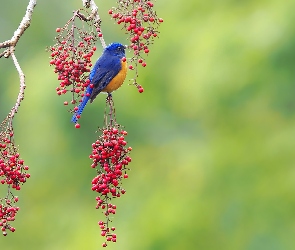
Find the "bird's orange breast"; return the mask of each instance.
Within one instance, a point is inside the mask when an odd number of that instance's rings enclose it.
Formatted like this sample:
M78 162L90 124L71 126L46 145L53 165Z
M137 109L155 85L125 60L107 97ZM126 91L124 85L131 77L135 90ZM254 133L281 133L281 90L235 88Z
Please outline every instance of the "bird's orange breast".
M111 93L112 92L115 90L117 90L123 83L126 77L127 73L127 62L125 61L121 61L121 66L122 64L121 70L119 72L110 82L102 91L103 92Z

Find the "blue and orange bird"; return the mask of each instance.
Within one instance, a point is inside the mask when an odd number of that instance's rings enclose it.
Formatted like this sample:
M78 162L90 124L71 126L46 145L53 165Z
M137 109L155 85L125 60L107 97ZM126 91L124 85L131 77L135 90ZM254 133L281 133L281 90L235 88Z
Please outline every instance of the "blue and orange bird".
M120 87L123 83L126 77L127 71L127 65L126 58L124 61L125 55L125 46L119 43L110 43L104 50L100 58L98 59L90 73L89 77L90 83L86 89L82 100L78 107L78 109L73 116L71 120L72 122L77 123L78 120L77 115L81 115L85 107L89 100L91 104L99 93L104 92L109 94Z

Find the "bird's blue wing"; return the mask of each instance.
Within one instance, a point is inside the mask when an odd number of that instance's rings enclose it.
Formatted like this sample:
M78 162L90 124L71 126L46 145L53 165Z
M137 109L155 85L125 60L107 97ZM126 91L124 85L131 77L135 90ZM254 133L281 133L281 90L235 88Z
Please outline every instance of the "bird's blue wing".
M108 55L107 57L103 56L98 60L90 74L90 80L93 85L94 83L94 87L90 97L90 102L92 102L96 97L110 82L120 71L122 66L121 65L121 60L117 57L113 57Z

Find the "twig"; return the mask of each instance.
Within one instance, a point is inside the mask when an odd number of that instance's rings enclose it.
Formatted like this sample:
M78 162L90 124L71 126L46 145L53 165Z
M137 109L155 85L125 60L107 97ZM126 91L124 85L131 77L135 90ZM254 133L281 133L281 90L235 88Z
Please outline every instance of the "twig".
M95 0L82 0L84 8L90 8L91 10L91 14L89 18L94 20L94 24L97 24L98 27L100 27L101 20L98 13L98 8L94 1ZM106 44L104 40L103 36L101 36L100 39L103 48L107 47L106 46Z
M24 91L26 87L25 82L25 76L20 66L14 53L14 50L10 51L11 56L15 66L18 72L20 81L20 87L19 92L15 105L11 110L9 114L10 119L11 117L11 123L14 116L17 112L20 105L20 103L24 98Z
M0 59L3 55L7 59L10 55L18 72L20 80L20 88L18 96L15 105L11 110L8 116L9 118L9 123L11 128L12 126L12 121L14 116L17 112L20 105L20 102L23 100L24 96L24 91L26 86L25 83L25 76L22 70L14 53L15 49L16 46L20 38L28 27L30 26L32 15L34 8L36 5L37 0L30 0L29 4L28 4L26 12L19 26L10 40L5 41L1 43L0 44L0 49L3 48L7 48L6 50L0 53Z
M20 38L28 27L30 26L33 10L37 3L37 0L30 0L29 5L28 3L27 9L25 15L22 20L18 28L14 33L13 37L9 40L0 43L0 49L3 48L11 48L6 50L0 54L0 58L3 56L7 58L8 58L13 50L15 49L10 47L15 47Z

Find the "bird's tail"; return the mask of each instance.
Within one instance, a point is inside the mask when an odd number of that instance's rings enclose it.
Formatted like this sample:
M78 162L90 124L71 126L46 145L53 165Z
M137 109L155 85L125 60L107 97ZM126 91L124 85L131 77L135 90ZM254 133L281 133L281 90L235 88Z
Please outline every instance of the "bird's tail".
M72 117L71 122L76 123L77 123L78 119L77 116L82 114L83 111L87 103L90 98L90 95L92 91L93 90L89 88L89 90L87 87L87 91L86 89L85 94L83 98L81 103L79 104L77 112L76 110L74 114Z

